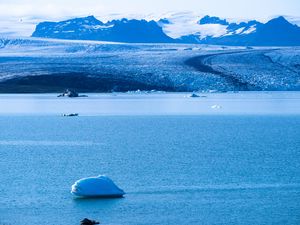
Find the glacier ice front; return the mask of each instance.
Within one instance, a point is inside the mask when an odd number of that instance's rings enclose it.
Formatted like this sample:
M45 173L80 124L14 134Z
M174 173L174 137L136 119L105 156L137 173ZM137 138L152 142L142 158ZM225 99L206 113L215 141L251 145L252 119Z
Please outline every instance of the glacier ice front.
M79 197L101 197L110 198L108 197L115 198L122 197L126 193L116 185L111 179L106 176L102 175L95 177L84 178L77 181L72 185L72 188L71 193Z

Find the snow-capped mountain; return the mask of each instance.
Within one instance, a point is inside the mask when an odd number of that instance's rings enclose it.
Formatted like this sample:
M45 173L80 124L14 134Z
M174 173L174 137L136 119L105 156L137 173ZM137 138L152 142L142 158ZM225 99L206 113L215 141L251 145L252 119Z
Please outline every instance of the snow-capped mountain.
M200 25L211 24L217 24L222 25L226 27L226 34L222 35L224 36L228 36L238 34L240 35L245 34L249 34L255 32L257 27L261 25L261 23L255 20L250 21L248 22L234 23L230 23L225 19L221 19L217 17L204 16L199 22Z
M258 26L263 25L259 22L254 20L248 22L234 23L229 22L225 19L221 19L217 17L204 16L198 20L193 22L193 32L187 32L177 36L173 35L177 25L178 28L178 23L171 22L173 21L168 19L168 23L164 19L164 23L161 21L158 23L163 27L165 32L169 35L185 42L192 43L205 43L212 39L217 39L222 37L238 35L244 35L249 34L255 32ZM187 25L182 24L182 27Z
M227 33L218 37L209 36L204 39L200 39L199 42L209 44L234 45L239 45L243 46L247 45L252 46L300 46L300 28L297 26L290 23L283 17L279 17L269 21L265 24L260 23L256 21L251 21L247 23L243 23L237 24L232 23L227 25Z
M300 27L289 22L282 16L271 20L264 24L255 20L237 23L228 21L219 17L201 16L196 16L186 12L168 15L159 19L149 21L142 19L124 19L112 20L104 23L92 16L82 18L78 18L60 22L43 22L37 25L36 29L31 36L36 37L82 40L93 40L134 43L191 43L229 45L254 46L300 46Z
M133 43L131 42L142 43L164 43L173 42L173 39L169 37L165 34L160 26L154 21L139 20L131 19L133 20L124 19L118 20L114 20L104 23L98 20L93 16L89 16L82 18L78 18L60 22L44 22L37 25L36 29L32 35L34 37L40 37L64 39L85 40L99 40L103 41L126 42Z

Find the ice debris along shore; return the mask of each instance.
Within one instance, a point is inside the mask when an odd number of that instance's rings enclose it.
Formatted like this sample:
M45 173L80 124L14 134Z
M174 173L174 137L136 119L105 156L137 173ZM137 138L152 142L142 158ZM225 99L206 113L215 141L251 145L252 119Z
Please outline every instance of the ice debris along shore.
M93 197L106 198L119 198L123 197L124 194L125 196L125 192L116 185L111 179L106 176L102 175L101 175L97 177L90 177L81 179L75 182L72 186L71 193L76 196L79 197L85 197L89 198Z

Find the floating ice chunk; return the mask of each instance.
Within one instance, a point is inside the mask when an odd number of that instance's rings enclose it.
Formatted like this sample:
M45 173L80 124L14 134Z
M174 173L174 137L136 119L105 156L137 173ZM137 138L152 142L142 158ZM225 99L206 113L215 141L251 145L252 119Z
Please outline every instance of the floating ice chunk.
M219 105L214 105L210 107L213 109L221 109L223 107Z
M101 175L97 177L94 177L84 178L77 181L72 185L72 188L71 193L79 197L104 197L109 198L109 197L113 198L122 197L126 193L116 185L116 184L109 178L105 176Z

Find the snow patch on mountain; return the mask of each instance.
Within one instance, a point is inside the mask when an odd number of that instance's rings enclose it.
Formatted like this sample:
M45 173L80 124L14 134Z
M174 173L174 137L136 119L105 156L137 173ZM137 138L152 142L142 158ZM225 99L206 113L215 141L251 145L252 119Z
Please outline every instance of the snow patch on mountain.
M176 39L177 38L191 34L198 33L199 31L199 27L197 23L199 17L189 12L183 12L179 13L169 13L162 15L161 19L157 23L162 27L164 32L169 36Z
M158 20L158 24L162 27L164 32L169 36L176 39L188 40L192 42L201 42L201 40L209 38L215 38L236 35L245 35L250 34L256 31L257 27L261 23L255 20L250 20L246 22L242 21L236 22L222 18L212 16L205 15L207 16L197 14L190 12L183 12L179 13L172 13L166 14L161 16L162 19Z
M113 23L112 25L97 25L93 26L89 25L83 25L84 28L89 29L96 29L94 30L100 29L100 30L104 29L108 29L114 27Z
M284 16L289 22L295 25L300 26L300 17L290 16Z
M225 35L227 32L227 26L218 24L207 24L203 25L199 25L199 28L200 38L203 39L209 36L210 37L219 37Z
M248 34L252 33L256 31L256 25L252 25L250 28L243 31L243 34Z
M226 28L228 27L220 24L200 24L199 21L204 16L190 12L182 12L180 13L174 13L164 14L158 22L161 27L162 27L164 32L169 36L175 39L185 36L191 35L195 35L202 39L208 37L206 36L219 37L227 33Z

